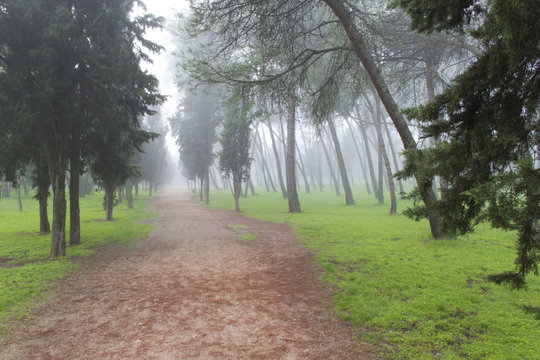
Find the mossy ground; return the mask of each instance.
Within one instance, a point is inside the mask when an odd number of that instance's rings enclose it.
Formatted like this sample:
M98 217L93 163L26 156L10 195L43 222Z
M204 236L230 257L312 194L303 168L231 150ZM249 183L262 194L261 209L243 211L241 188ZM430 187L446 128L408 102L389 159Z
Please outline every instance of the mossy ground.
M448 240L432 240L427 222L414 222L402 215L389 215L389 205L378 205L372 197L355 193L356 206L346 206L343 199L330 192L301 194L302 214L287 213L287 201L282 199L280 194L262 192L257 196L241 199L241 207L246 215L270 221L290 223L303 243L315 253L325 281L334 285L334 297L335 309L345 320L362 326L364 338L381 345L385 354L394 358L421 359L539 359L540 321L525 310L540 308L540 278L533 275L529 276L527 290L514 290L487 281L487 275L512 269L515 256L515 233L493 230L487 225L480 225L474 234ZM211 206L228 209L235 208L230 192L214 192L211 196ZM402 201L397 205L402 211L408 203Z
M90 255L99 245L115 242L127 242L146 236L151 229L150 225L138 223L142 220L155 216L147 209L146 202L149 198L145 192L135 199L135 208L128 210L125 202L117 205L114 210L115 221L110 222L104 221L103 193L94 193L81 199L80 206L82 246L67 246L67 257L49 260L51 235L39 235L39 217L37 201L31 197L23 198L23 212L18 210L17 199L13 197L0 199L0 336L6 332L15 320L26 317L37 297L42 296L54 281L66 276L77 267L71 258ZM51 208L48 218L52 221Z

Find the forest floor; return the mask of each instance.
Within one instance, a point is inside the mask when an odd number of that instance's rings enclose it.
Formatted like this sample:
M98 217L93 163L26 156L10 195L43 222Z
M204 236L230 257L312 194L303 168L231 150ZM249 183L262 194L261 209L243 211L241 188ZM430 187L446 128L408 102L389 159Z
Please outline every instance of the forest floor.
M332 310L331 289L322 283L310 252L299 243L288 226L247 218L235 212L206 208L183 189L164 189L150 201L158 213L153 233L135 246L111 245L102 248L89 257L80 259L80 269L57 285L51 295L39 305L32 318L15 329L7 343L0 344L0 359L329 359L377 359L379 352L373 346L362 341L354 327L343 322Z

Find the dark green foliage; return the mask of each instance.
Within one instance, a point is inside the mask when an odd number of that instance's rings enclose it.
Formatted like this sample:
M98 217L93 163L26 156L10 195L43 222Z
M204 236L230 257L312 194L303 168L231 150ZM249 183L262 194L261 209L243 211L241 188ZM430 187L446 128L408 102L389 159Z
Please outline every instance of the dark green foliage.
M188 92L184 98L182 104L183 106L174 118L170 119L171 127L173 130L173 136L176 136L180 154L180 160L188 178L193 179L197 178L203 179L214 159L213 146L216 140L216 129L220 122L221 118L218 113L220 102L214 88L207 92L199 91Z
M238 200L241 194L241 187L242 181L249 179L251 166L250 149L251 120L248 116L248 104L242 93L235 95L231 98L227 107L226 117L223 130L220 137L220 141L222 149L219 153L219 167L221 172L227 177L232 177L235 202L237 211L239 211Z
M465 23L470 23L474 16L481 12L481 8L478 0L395 0L391 5L395 7L400 6L410 15L412 22L412 28L421 32L428 32L452 29Z
M527 273L537 274L540 251L540 238L538 222L540 215L540 170L535 167L535 157L540 145L540 129L538 107L540 87L540 64L538 46L540 42L540 8L536 1L513 1L499 0L490 2L485 11L484 22L474 32L474 36L482 40L487 49L467 71L455 79L453 85L429 104L409 111L408 115L422 121L424 136L441 139L433 149L406 152L407 163L400 176L411 176L415 171L427 176L439 175L448 181L449 185L432 209L417 207L408 212L408 216L423 217L437 209L445 212L442 226L447 234L453 235L471 232L476 221L489 221L494 227L517 230L518 235L516 271L491 277L496 282L509 282L516 287L523 287ZM454 23L441 22L437 15L431 14L422 25L415 23L416 29L432 31ZM414 17L416 16L410 2L402 1L409 4L405 9Z

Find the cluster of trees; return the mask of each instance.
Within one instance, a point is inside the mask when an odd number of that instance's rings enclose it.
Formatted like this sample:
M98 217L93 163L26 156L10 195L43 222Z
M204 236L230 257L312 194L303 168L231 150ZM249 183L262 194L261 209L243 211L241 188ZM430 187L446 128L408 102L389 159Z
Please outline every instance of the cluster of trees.
M409 196L415 199L415 206L406 212L411 218L428 218L433 237L442 238L472 231L474 223L486 220L503 229L516 229L519 234L516 270L492 277L497 281L510 281L515 287L523 286L526 273L538 273L540 243L538 226L540 177L538 166L539 135L538 122L538 77L539 9L533 1L513 2L498 0L487 2L471 0L434 1L424 0L370 1L302 0L284 1L228 0L191 1L191 16L182 26L189 48L180 60L192 83L222 89L215 103L226 103L234 89L241 88L243 101L252 110L231 112L217 108L211 116L225 119L228 113L239 119L246 118L244 112L252 114L248 122L256 131L246 146L261 158L260 174L269 185L273 182L263 144L270 138L278 181L291 212L300 212L296 176L297 168L304 178L306 192L315 184L308 155L322 150L329 164L335 160L334 187L343 186L347 205L354 204L346 164L349 160L344 156L339 134L348 130L356 150L376 145L379 165L375 171L371 156L360 156L359 161L365 168L366 183L382 201L383 175L393 195L394 175L401 165L395 151L404 150L405 162L396 180L414 179L416 187ZM311 125L318 137L318 145L310 149L308 140L297 141L297 130L300 123ZM400 138L400 146L384 139L396 135ZM278 134L285 152L283 157L275 139ZM285 159L285 181L282 176L280 158ZM213 125L212 140L219 120L206 120ZM324 138L331 139L334 157ZM206 161L204 178L211 178ZM406 120L402 109L418 107L405 112L410 119ZM302 160L300 146L306 149ZM180 108L179 118L187 113ZM273 131L277 122L281 131ZM391 212L395 211L395 194ZM179 138L181 153L184 142Z
M40 205L41 232L48 232L47 201L51 184L53 192L53 209L51 257L63 256L66 252L66 174L69 172L70 244L75 245L81 242L79 213L80 175L88 171L95 182L106 191L107 218L111 220L115 189L138 174L133 159L144 145L159 135L142 128L141 120L144 116L154 114L152 107L160 104L165 98L157 93L158 80L140 68L141 61L150 61L149 54L160 51L159 46L144 38L145 29L160 27L161 20L150 15L134 16L132 11L138 2L134 0L65 0L1 0L0 7L0 178L19 186L18 178L23 173L34 180Z

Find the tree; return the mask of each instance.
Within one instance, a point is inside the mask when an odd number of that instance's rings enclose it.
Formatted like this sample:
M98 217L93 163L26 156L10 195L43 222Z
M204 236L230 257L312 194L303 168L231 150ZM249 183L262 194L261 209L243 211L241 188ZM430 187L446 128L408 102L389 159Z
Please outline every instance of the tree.
M461 234L470 232L478 221L487 220L492 226L504 229L514 229L518 231L516 270L490 276L494 282L509 282L515 287L524 287L527 273L538 274L538 263L540 259L540 233L538 221L540 214L540 170L535 162L540 146L540 127L538 105L540 90L538 47L540 40L540 8L535 0L513 1L495 0L487 3L472 1L435 2L420 0L395 1L411 15L413 28L419 31L428 32L450 29L470 29L473 36L482 41L486 49L463 74L455 78L451 86L427 105L408 111L408 115L422 121L424 136L439 139L433 149L408 151L403 176L420 173L424 177L440 176L449 180L444 198L437 201L432 208L417 206L409 211L409 215L417 218L431 215L435 211L444 211L448 214L441 225L448 234Z
M157 51L159 47L143 38L144 28L157 26L159 22L151 16L131 19L130 14L135 0L124 0L112 2L83 0L62 1L58 0L47 2L32 0L17 1L5 0L0 3L0 66L3 70L2 92L14 110L15 116L9 118L9 137L37 145L47 164L53 188L53 218L50 257L65 256L66 238L65 234L66 214L65 175L70 162L72 179L78 183L79 167L79 142L97 122L111 120L106 114L110 111L116 113L116 107L123 107L125 118L147 111L148 104L159 102L161 98L156 93L157 80L140 70L139 61L148 59L145 50ZM74 181L72 193L78 196L77 187ZM27 138L20 135L32 131L33 136Z
M179 147L180 159L189 179L199 179L201 184L200 201L203 201L203 195L205 195L205 200L209 202L209 196L208 191L204 192L205 184L209 183L209 169L214 159L213 146L217 139L216 130L222 119L219 113L219 109L221 100L217 95L217 88L209 88L208 91L191 91L186 94L176 115L169 120L173 134Z
M239 199L242 193L241 184L245 181L249 179L252 159L250 157L251 120L248 115L249 106L242 92L238 92L233 95L229 101L227 108L225 120L220 138L221 150L218 154L219 160L219 167L224 176L233 180L233 193L236 211L240 211L239 203Z

